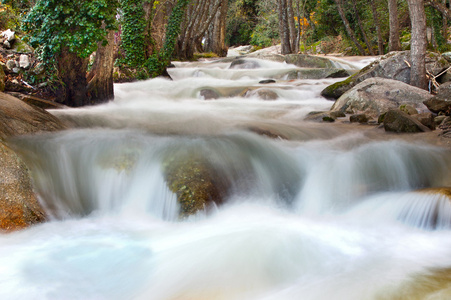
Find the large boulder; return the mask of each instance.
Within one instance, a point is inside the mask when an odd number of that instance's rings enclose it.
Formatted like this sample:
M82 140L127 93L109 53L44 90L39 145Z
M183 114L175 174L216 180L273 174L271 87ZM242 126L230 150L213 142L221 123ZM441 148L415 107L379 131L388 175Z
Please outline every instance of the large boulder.
M0 93L0 139L4 139L11 136L58 130L64 129L65 127L56 117L44 110L27 104L20 100L10 95L4 93Z
M12 136L64 129L64 125L60 121L45 110L33 107L12 96L0 92L0 205L0 229L9 231L24 228L30 225L44 221L46 219L44 211L40 206L33 190L27 168L15 152L8 147L2 140Z
M285 55L285 61L286 63L295 65L302 68L336 68L336 64L335 64L330 60L326 58L317 56L313 56L304 54L287 54L289 55Z
M431 111L435 113L441 113L449 116L451 113L451 82L447 82L445 83L440 85L437 91L437 95L434 97L425 101L424 103L428 108Z
M420 111L428 110L422 102L433 97L433 96L426 91L399 81L380 78L370 78L360 83L340 97L332 106L331 111L340 111L351 114L361 113L365 113L371 117L375 118L391 109L395 109L404 104L408 104L414 107Z
M27 167L17 155L8 147L2 142L0 142L0 219L0 229L6 231L11 231L25 228L33 224L40 223L46 220L46 215L41 207L33 190Z
M410 85L410 65L411 67L410 51L403 51L401 52L391 52L377 60L345 80L333 84L325 88L321 93L322 96L329 99L337 99L347 91L358 84L369 78L378 77L401 81ZM434 75L438 75L443 70L449 67L449 62L439 55L441 54L431 53L426 54L426 68L428 72Z

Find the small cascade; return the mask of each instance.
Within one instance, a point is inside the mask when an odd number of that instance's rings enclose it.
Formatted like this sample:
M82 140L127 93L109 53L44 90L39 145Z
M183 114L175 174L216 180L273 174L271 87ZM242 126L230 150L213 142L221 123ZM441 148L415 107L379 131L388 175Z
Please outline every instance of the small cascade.
M330 109L332 102L320 97L320 91L338 79L300 79L300 70L291 65L252 58L230 69L233 59L216 62L177 63L170 71L174 81L160 78L115 86L116 100L105 105L51 111L72 128L65 131L12 139L8 142L28 165L40 200L50 218L48 222L22 231L0 236L0 299L88 299L103 300L142 299L165 300L181 299L236 300L303 299L310 300L451 299L451 205L448 198L427 188L450 187L450 150L426 144L419 134L410 140L405 136L385 135L377 128L361 126L358 134L349 124L317 124L303 121L308 112ZM197 212L187 217L183 208L204 195L193 187L215 187ZM263 99L258 89L266 89L276 99ZM205 90L213 90L218 95L207 100ZM264 84L259 80L277 77L276 82ZM338 67L348 68L340 61Z

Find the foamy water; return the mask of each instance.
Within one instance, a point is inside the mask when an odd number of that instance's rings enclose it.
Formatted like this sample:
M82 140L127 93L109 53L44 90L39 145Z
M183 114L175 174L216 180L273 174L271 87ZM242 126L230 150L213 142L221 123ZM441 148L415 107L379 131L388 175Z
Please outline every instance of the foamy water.
M54 111L55 115L75 126L74 130L17 139L13 143L31 169L36 189L52 221L19 232L0 236L0 299L210 299L344 299L449 299L451 295L447 272L439 278L432 276L451 267L450 201L441 197L413 192L421 188L448 185L451 160L450 151L418 142L414 143L394 139L374 141L363 132L355 133L336 127L307 123L302 120L309 111L329 109L332 103L319 96L320 90L337 79L278 81L265 86L280 95L278 100L266 101L253 97L229 96L207 101L200 98L199 91L206 87L226 91L260 86L258 81L267 77L265 71L260 77L242 76L242 70L230 70L224 64L215 69L210 62L204 65L178 64L176 80L155 79L142 82L115 85L115 102L95 107ZM187 153L197 153L231 186L225 204L182 220L178 217L179 205L164 181L164 164L168 158L182 157ZM292 139L272 139L255 134L250 128L255 126L282 133ZM267 68L277 74L292 67L272 62ZM425 287L420 294L415 289Z

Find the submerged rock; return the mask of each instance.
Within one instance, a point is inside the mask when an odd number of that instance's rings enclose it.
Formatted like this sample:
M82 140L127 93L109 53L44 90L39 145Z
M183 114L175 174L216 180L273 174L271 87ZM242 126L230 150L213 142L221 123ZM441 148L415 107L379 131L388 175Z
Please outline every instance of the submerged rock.
M180 207L180 216L185 217L208 208L213 205L218 205L224 202L224 198L227 196L229 184L227 181L223 180L219 173L215 172L210 164L199 156L193 153L170 158L167 158L164 162L164 173L165 179L170 190L176 194Z
M229 68L232 69L253 69L260 68L260 64L255 60L243 59L236 59L234 60L233 60Z
M202 89L199 94L200 97L204 100L211 100L220 98L220 97L219 93L211 89Z
M47 219L44 211L40 205L32 187L31 180L29 176L27 168L20 158L16 155L14 151L7 147L4 143L0 142L0 230L12 231L25 228L31 225L43 222Z
M403 104L407 104L420 110L426 111L427 109L423 103L427 99L434 97L426 91L409 85L399 81L381 78L370 78L360 83L340 97L332 106L331 111L340 111L351 114L364 113L376 119L382 114L391 109L396 109Z
M403 51L401 52L391 52L364 68L360 71L345 80L333 84L325 88L321 93L322 96L329 99L337 99L353 87L369 78L377 77L395 80L410 84L410 65L411 67L410 51ZM449 66L449 63L438 54L434 53L428 53L426 57L426 67L428 72L434 75L436 75Z
M277 100L279 97L277 93L275 91L268 89L260 88L262 89L258 89L250 90L245 93L245 97L248 98L253 97L257 97L263 100Z

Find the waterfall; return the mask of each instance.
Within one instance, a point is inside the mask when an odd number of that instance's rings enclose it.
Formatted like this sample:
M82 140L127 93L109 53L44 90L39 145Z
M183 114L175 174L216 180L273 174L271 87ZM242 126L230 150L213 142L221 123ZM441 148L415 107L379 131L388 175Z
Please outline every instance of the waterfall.
M354 127L343 124L308 123L302 119L312 110L328 110L333 103L318 95L324 87L339 79L287 79L287 73L302 71L292 65L251 58L249 62L256 68L231 68L231 61L179 63L170 71L173 81L160 78L115 86L116 99L108 104L85 108L51 110L54 114L73 128L64 131L12 139L8 142L23 158L31 172L35 190L51 221L22 231L0 236L0 298L5 299L148 299L159 300L188 299L230 300L303 299L311 300L446 299L451 298L451 203L445 193L437 193L434 188L449 187L451 156L449 149L428 144L416 137L387 135L375 127ZM205 167L224 190L223 196L191 216L181 216L182 205L170 183L169 168L185 164L190 168ZM269 101L249 92L264 88L278 97ZM206 89L214 90L219 97L207 100L200 93ZM261 84L260 79L276 78L276 83Z

